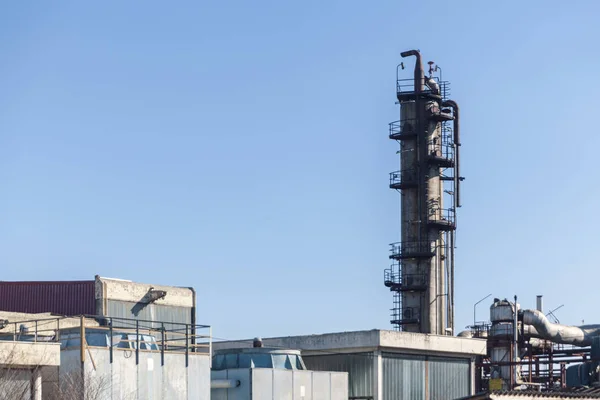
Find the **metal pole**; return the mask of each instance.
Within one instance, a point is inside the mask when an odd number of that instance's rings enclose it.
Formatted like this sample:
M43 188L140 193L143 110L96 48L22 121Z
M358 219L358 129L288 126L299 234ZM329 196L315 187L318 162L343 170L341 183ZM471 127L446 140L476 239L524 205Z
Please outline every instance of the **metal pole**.
M518 312L517 301L517 297L515 294L514 299L514 307L513 336L514 334L513 343L514 347L513 354L513 373L514 385L516 386L518 382L518 370L517 366L518 360Z
M485 297L480 300L474 304L474 324L472 325L476 325L476 308L478 304L479 304L491 296L492 294L490 293Z
M136 365L139 364L139 324L139 320L136 320Z
M209 327L209 357L210 363L209 361L210 367L211 369L212 367L212 327L213 326Z
M109 318L109 322L110 348L109 357L110 355L110 362L112 365L113 361L113 345L114 347L113 338L113 327L112 318Z
M187 368L188 366L189 349L188 342L188 326L189 325L185 324L185 364Z
M161 366L164 366L164 359L165 341L165 332L164 323L161 322Z

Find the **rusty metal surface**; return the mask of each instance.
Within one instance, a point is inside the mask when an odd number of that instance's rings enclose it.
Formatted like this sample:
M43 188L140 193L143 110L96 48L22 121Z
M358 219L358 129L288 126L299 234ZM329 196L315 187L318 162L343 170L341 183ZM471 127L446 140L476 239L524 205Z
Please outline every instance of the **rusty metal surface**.
M67 281L25 282L0 282L0 310L25 313L43 313L47 312L64 315L96 314L94 280L88 281Z

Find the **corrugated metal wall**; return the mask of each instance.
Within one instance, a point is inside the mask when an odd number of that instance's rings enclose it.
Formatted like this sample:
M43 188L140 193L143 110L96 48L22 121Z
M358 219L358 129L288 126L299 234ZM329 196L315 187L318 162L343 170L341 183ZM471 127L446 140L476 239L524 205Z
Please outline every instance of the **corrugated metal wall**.
M428 361L429 365L429 397L431 400L444 399L454 399L468 396L470 393L470 360L430 357Z
M374 358L372 353L357 353L353 354L317 355L302 356L308 369L318 371L333 371L348 372L349 388L349 396L373 396L373 372Z
M95 281L58 281L54 282L0 282L0 310L5 311L28 313L38 313L49 312L64 315L96 314L96 310L94 286Z
M114 300L107 300L107 310L106 315L113 317L146 320L167 322L192 324L192 308L186 307L178 307L153 304L142 304L138 303ZM165 327L169 329L176 329L182 327L174 327L166 324Z
M424 399L435 400L449 400L464 397L470 395L470 360L465 359L419 356L391 353L383 353L383 400L420 400Z
M425 397L425 364L426 358L417 356L403 355L391 353L384 353L382 358L383 368L383 388L384 400L423 400Z

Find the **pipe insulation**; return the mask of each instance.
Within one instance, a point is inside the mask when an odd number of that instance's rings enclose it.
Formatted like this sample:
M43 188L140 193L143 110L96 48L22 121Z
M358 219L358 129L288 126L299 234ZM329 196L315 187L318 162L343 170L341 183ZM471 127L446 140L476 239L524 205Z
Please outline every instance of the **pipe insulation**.
M216 380L211 380L211 389L228 389L232 388L239 387L241 383L239 380L227 379L218 379Z
M591 345L593 337L600 336L600 325L587 325L578 327L551 323L543 313L537 310L523 310L523 323L526 325L525 332L533 337L537 337L557 343L564 344L569 344L582 347ZM533 329L527 327L527 325L532 326Z

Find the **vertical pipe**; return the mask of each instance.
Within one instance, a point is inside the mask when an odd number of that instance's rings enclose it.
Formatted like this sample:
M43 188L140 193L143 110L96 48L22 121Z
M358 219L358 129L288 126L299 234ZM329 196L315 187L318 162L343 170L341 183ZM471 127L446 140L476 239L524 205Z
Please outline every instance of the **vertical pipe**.
M81 390L82 394L85 389L85 359L86 351L85 344L86 346L85 333L85 317L80 315L80 387L77 389Z
M164 323L161 322L161 366L164 366L164 360L165 342L165 332ZM212 354L211 356L211 362L212 360Z
M212 367L212 330L212 326L210 326L209 329L209 350L210 364L211 369Z
M82 365L82 369L83 368L83 364L85 361L85 355L86 351L85 346L86 341L85 338L85 319L82 315L80 318L80 361Z
M450 326L452 330L452 336L455 332L454 319L454 308L455 296L454 289L455 281L454 283L455 273L454 269L455 267L455 233L453 230L450 234L450 274L449 289L451 297L449 314L450 320Z
M515 294L514 299L514 305L513 336L514 334L513 343L513 374L514 384L513 388L517 385L518 381L518 370L517 366L518 360L518 352L519 354L518 347L518 308L517 297Z
M549 363L548 369L549 377L549 384L552 386L554 378L553 374L554 370L553 361L553 351L554 347L552 344L549 351L548 361Z
M458 105L455 101L451 100L447 100L442 103L442 106L447 106L453 108L453 114L454 118L453 123L453 140L455 152L455 168L454 177L455 187L456 207L461 207L460 192L460 148L461 144L460 139L460 110Z
M188 365L189 358L188 360L189 355L188 350L189 350L188 343L188 326L189 325L185 324L185 364L187 368L189 364Z
M533 345L530 344L528 347L529 357L529 382L531 383L533 379L532 378L532 371L533 367L532 363L533 355Z
M114 347L113 338L113 327L112 318L109 317L108 323L109 322L110 348L109 356L111 365L113 362L113 345Z
M536 302L536 308L538 311L543 312L543 296L541 295L537 295Z

